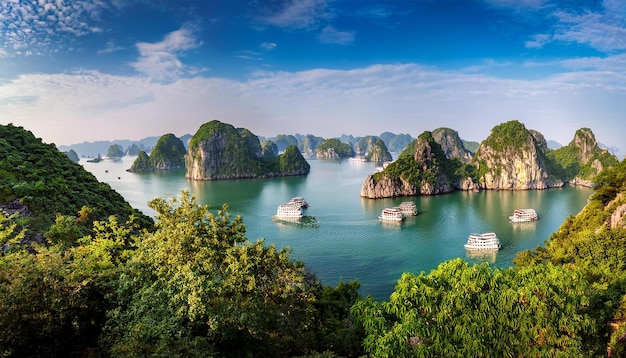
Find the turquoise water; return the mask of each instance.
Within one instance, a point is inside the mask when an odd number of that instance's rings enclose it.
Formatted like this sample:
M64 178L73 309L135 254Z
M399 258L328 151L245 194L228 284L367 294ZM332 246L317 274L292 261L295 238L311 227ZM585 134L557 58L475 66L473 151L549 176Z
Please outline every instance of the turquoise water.
M365 177L374 171L375 164L344 161L309 160L312 172L306 177L200 182L187 181L183 171L144 174L126 173L135 158L126 157L119 161L104 161L100 163L88 163L83 159L80 163L101 181L109 184L134 207L149 215L155 214L146 204L153 198L176 196L183 190L189 190L200 203L217 210L226 202L232 214L242 216L247 229L247 237L253 241L260 238L279 247L290 247L292 258L300 260L325 284L335 285L340 280L358 279L361 284L361 295L371 294L376 300L387 299L402 272L429 272L445 260L460 257L472 262L487 261L499 267L509 267L518 252L542 245L570 214L576 214L583 208L592 193L591 189L569 187L539 191L501 191L457 192L446 195L374 200L361 198L359 192ZM280 204L295 196L304 196L310 205L305 213L316 218L320 225L316 228L298 227L275 223L271 218ZM472 255L462 247L471 232L496 231L503 248L496 253ZM397 205L404 200L413 200L421 214L402 223L382 224L377 218L383 208ZM535 208L540 218L537 222L512 224L507 221L514 208Z

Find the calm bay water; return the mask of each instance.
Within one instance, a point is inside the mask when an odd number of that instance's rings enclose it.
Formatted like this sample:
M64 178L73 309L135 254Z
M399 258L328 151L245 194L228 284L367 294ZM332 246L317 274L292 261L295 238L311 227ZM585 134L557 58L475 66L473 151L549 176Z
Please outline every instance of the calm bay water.
M325 284L335 285L338 281L360 280L362 295L370 294L377 300L387 300L402 272L428 272L444 261L460 257L472 262L487 261L498 267L509 267L517 253L542 245L570 214L576 214L583 208L592 193L591 189L569 187L539 191L499 191L459 192L445 195L373 200L361 198L359 192L365 177L374 171L375 164L344 161L309 160L312 172L306 177L297 177L251 180L196 182L185 179L183 171L140 174L126 172L136 157L125 157L120 161L105 161L98 163L89 163L83 158L80 163L101 181L109 184L133 206L148 215L156 214L146 205L152 198L176 196L183 190L191 192L200 204L207 204L213 209L221 209L222 204L228 204L232 215L242 215L247 229L247 237L252 241L262 238L278 247L291 247L291 258L301 260ZM280 204L295 196L304 196L310 205L305 214L315 217L320 224L317 228L292 226L274 223L271 218ZM469 233L495 231L504 247L496 253L472 255L463 248ZM395 206L406 200L414 200L420 213L400 224L383 224L376 219L384 207ZM514 208L535 208L540 218L538 222L513 224L507 221Z

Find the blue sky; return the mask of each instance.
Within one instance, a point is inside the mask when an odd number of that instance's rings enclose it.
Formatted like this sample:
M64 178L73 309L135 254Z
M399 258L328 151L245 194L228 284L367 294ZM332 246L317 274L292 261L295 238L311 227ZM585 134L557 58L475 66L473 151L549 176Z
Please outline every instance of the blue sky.
M602 144L626 148L626 0L415 0L409 1L329 0L1 0L0 9L0 122L23 126L47 142L66 145L85 141L141 138L166 134L193 134L201 124L214 119L249 129L260 137L295 133L319 135L326 138L348 134L360 136L387 132L417 134L444 126L457 130L462 138L475 141L486 139L494 125L515 119L565 145L579 128L590 127Z

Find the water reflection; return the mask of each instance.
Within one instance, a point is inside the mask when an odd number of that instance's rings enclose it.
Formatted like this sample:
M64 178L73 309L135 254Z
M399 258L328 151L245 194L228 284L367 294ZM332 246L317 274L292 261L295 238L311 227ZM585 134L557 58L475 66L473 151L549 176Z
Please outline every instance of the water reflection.
M498 250L466 250L466 256L468 260L482 262L487 262L491 264L495 263L497 258Z

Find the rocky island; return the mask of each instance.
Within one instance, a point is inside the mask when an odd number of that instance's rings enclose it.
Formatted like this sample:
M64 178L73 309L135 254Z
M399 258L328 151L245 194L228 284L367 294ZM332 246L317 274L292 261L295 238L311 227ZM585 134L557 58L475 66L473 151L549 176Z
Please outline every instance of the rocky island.
M174 135L170 133L160 137L149 156L145 151L139 151L138 155L131 167L126 171L133 172L146 172L160 170L168 170L185 168L185 159L186 149L182 141Z
M381 162L391 161L392 157L386 146L384 142L381 138L374 136L366 136L359 139L355 144L355 155L360 156L368 160L368 161Z
M529 130L516 119L494 127L489 137L481 142L474 156L465 149L456 131L446 128L440 128L430 132L425 132L405 148L396 161L392 163L382 172L370 175L365 179L360 192L361 197L374 198L439 194L459 190L521 190L554 188L563 186L565 182L577 185L591 186L594 177L604 169L618 164L617 158L606 150L599 147L590 129L584 128L577 131L574 140L564 147L557 149L549 149L543 135L537 131Z
M193 136L189 143L189 148L185 157L186 169L186 177L193 180L216 180L250 178L265 178L283 176L307 175L310 171L310 167L296 146L291 145L286 148L282 154L276 156L277 146L272 143L262 145L258 137L245 128L236 128L229 124L215 120L203 124Z
M316 148L316 157L319 159L342 159L346 158L353 157L355 154L354 150L350 144L342 142L338 138L325 139L320 146Z

